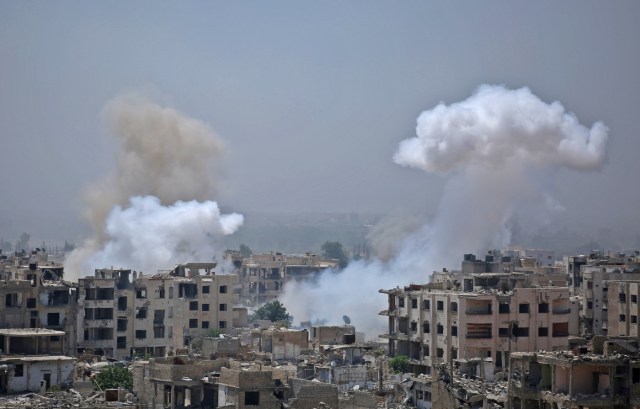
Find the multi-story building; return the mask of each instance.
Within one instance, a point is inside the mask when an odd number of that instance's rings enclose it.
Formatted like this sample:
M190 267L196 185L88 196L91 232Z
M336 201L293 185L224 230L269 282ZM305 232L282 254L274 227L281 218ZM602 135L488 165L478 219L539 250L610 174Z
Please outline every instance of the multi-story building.
M5 279L0 284L0 296L3 301L0 305L0 328L44 328L65 332L69 343L67 347L71 350L75 340L75 317L76 313L75 302L77 285L64 280L64 270L61 264L49 262L46 253L35 251L29 255L13 256L10 260L5 256L0 273Z
M224 333L231 328L233 320L233 303L237 301L233 290L237 283L237 275L216 275L213 271L215 263L189 263L178 266L170 271L148 276L129 270L114 270L108 269L96 270L94 277L79 278L77 346L78 351L90 349L108 356L119 357L138 355L164 356L168 352L188 345L190 340L209 329L217 329Z
M581 284L578 293L582 298L582 316L585 335L628 335L632 332L631 320L633 316L637 317L637 307L634 311L634 305L637 305L637 283L640 283L640 260L637 254L630 256L618 253L612 256L602 257L594 253L580 268ZM619 325L618 319L625 319Z
M388 334L390 355L408 355L414 373L430 373L432 366L441 363L449 363L455 359L492 358L498 371L507 365L509 354L514 351L559 350L569 348L568 336L578 334L578 304L571 299L568 287L560 287L537 284L537 274L529 272L486 272L487 266L493 271L504 271L505 263L510 264L511 260L477 262L466 255L462 272L454 273L443 272L434 274L435 283L379 291L388 295L388 309L379 314L388 317Z
M238 269L241 286L240 294L242 301L250 305L257 305L276 300L282 294L285 283L291 280L312 280L322 271L329 268L336 268L339 260L331 259L325 259L313 254L308 253L304 255L285 255L281 253L268 253L266 254L255 254L243 260L242 267ZM237 254L230 252L226 256L237 265Z

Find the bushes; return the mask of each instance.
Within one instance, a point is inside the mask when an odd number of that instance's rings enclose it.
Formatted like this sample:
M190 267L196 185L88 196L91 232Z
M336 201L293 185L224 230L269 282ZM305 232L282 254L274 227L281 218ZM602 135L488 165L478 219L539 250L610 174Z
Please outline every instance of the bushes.
M111 365L101 370L91 381L101 390L109 389L124 388L130 390L133 388L133 374L126 368Z
M400 355L389 359L389 366L391 370L395 373L401 373L408 372L408 357L406 356Z

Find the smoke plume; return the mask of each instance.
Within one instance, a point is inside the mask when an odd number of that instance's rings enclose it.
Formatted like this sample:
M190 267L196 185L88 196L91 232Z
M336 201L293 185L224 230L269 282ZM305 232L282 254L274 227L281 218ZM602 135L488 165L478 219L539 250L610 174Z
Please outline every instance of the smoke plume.
M590 128L580 124L574 114L566 111L559 102L544 103L527 88L511 90L501 86L482 85L469 99L449 105L441 104L420 114L417 121L416 137L402 141L392 159L398 164L446 176L447 180L436 214L430 223L404 237L394 255L387 261L358 262L350 264L341 272L326 271L315 284L293 283L286 288L285 304L297 320L326 319L336 324L341 323L342 314L349 314L355 326L371 337L384 332L384 321L374 316L375 312L385 308L384 297L377 295L378 289L427 282L431 271L459 266L462 254L504 247L510 244L511 236L509 225L514 218L523 218L535 222L561 207L550 194L553 173L562 168L586 171L599 170L605 161L608 128L599 121Z
M85 215L93 228L93 235L65 259L65 270L76 277L89 273L94 269L122 263L121 267L143 268L148 272L173 266L164 263L182 261L190 249L198 254L203 251L203 235L217 231L224 234L233 229L220 229L221 224L229 227L230 220L220 216L216 203L204 201L212 198L217 192L223 143L206 124L186 116L171 108L162 106L139 94L126 94L118 97L108 103L103 111L103 119L107 123L115 150L115 168L102 181L88 188L86 194L87 205ZM149 233L163 225L171 231L175 232L186 241L173 248L162 247ZM181 232L179 222L193 223L195 218L205 223L195 242L189 244L190 237ZM151 253L161 249L173 251L163 258ZM234 223L241 223L241 216L234 215ZM155 246L155 250L148 248L143 240L148 240L148 246ZM189 218L187 211L196 212ZM174 220L161 220L162 216ZM190 224L187 230L196 228ZM130 247L126 243L138 245ZM206 260L213 257L212 252Z

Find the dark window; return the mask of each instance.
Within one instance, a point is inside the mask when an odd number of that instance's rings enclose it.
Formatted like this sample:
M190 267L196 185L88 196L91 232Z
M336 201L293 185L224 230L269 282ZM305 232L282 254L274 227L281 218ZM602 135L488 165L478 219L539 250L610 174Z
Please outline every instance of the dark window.
M430 326L428 321L423 323L423 332L426 333L430 333Z
M508 302L499 302L499 313L501 314L510 312L510 306Z
M136 314L136 318L140 319L144 319L147 318L147 309L145 308L138 308Z
M457 302L451 302L451 303L450 307L451 311L456 311L458 310L458 306Z
M165 288L163 284L159 289L158 294L158 295L160 299L164 299L165 297Z
M456 359L458 358L458 350L456 348L452 348L451 354L452 354L451 358L455 360Z
M146 339L146 330L136 330L135 335L136 339Z
M413 309L417 308L418 300L416 299L411 299L411 305Z
M637 317L636 315L632 315L631 318L631 322L632 324L636 324L637 322Z
M498 331L498 336L501 337L509 337L509 328L499 328Z
M165 311L163 310L154 310L154 319L153 323L156 324L163 324L164 322Z
M34 298L28 298L27 301L27 308L36 308L36 299Z
M191 301L189 305L189 309L192 311L197 311L198 309L198 302L196 301Z
M430 300L424 300L423 303L423 309L427 309L426 310L430 309Z
M538 305L538 313L548 313L549 311L549 304L547 303L541 303L539 304Z
M587 301L587 309L591 310L592 308L593 310L593 305L592 301Z
M437 301L437 309L438 311L442 311L444 308L444 302L442 301Z
M636 295L632 295L631 294L630 299L632 303L637 303L638 296Z
M438 358L442 358L444 355L444 349L440 348L437 348L437 356Z
M204 304L203 302L202 307L202 311L207 311L211 310L209 308L209 304Z
M587 283L587 289L593 289L593 282L589 281Z
M417 322L413 321L412 323L411 321L411 331L413 332L417 332Z
M519 304L519 313L529 313L529 304L525 303L521 303L523 304Z
M220 288L220 293L227 293L227 286L225 285L221 285Z
M452 326L451 329L451 336L457 336L458 334L458 330L457 326Z
M14 372L14 376L17 377L23 377L24 375L24 365L22 364L16 364L15 367Z
M541 327L539 328L538 329L538 336L540 337L544 337L548 336L548 327Z
M226 321L219 321L219 328L222 329L226 328Z
M49 326L59 326L60 324L60 314L58 313L48 313L47 316L47 322Z
M127 345L126 344L126 336L120 336L122 337L117 337L117 349L126 349Z
M620 314L619 319L620 317L620 322L625 322L626 320L626 315L624 314Z
M117 323L117 331L126 331L127 329L127 319L125 318L118 318Z
M127 297L125 296L123 296L118 298L118 310L123 311L127 309Z
M260 402L260 392L258 391L248 391L246 392L245 393L245 400L244 404L248 406L259 406Z
M153 328L154 332L154 338L164 338L165 334L165 327L163 326L157 326Z
M210 292L210 286L206 285L208 286L202 286L202 293L205 294L209 294Z
M405 301L404 297L398 297L398 305L401 309L402 308L405 306Z
M209 321L202 321L201 326L202 324L202 329L208 329L209 327Z
M138 288L140 289L136 289L136 298L141 299L147 298L146 291L146 289L144 288Z
M635 384L640 383L640 368L632 368L632 380L633 384Z
M619 302L622 303L626 303L626 294L622 293L619 293Z
M443 334L443 328L442 324L438 323L437 326L437 334Z
M220 311L227 311L227 304L220 304Z
M190 319L189 322L189 328L198 328L198 320L196 319Z
M516 327L514 327L513 331L513 335L516 337L528 337L529 335L529 328L527 327L522 328Z

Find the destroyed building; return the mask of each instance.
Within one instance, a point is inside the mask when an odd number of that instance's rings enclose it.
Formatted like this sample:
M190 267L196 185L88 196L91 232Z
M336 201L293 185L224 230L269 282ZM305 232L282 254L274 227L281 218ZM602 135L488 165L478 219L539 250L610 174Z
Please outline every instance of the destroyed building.
M242 261L242 266L237 269L240 280L241 288L240 294L242 301L250 305L257 305L276 300L282 294L285 283L291 280L311 280L317 277L320 272L328 268L336 268L339 260L322 258L314 254L308 253L304 255L285 255L281 253L268 253L266 254L254 254ZM237 253L228 253L227 257L237 262Z
M84 277L79 280L77 335L77 353L90 349L104 355L117 358L128 356L164 356L169 352L189 345L190 341L209 329L216 329L224 333L232 329L233 315L233 303L237 301L237 295L234 291L238 276L214 274L215 263L190 263L178 266L171 271L148 275L129 270L98 269L93 277Z
M506 367L510 352L516 351L559 350L569 348L569 335L578 335L578 305L571 301L568 287L531 286L532 276L521 272L502 272L504 266L490 258L481 264L466 255L462 273L456 275L456 279L424 285L411 285L406 287L379 291L388 295L388 309L379 314L388 317L388 333L383 336L389 339L389 355L404 355L408 357L413 373L430 374L433 366L458 359L479 358L489 358L493 360L497 372ZM497 272L479 272L478 267L486 271L487 266Z
M27 392L39 392L53 386L72 385L75 359L67 355L67 344L64 331L38 328L27 328L25 329L0 329L0 346L2 350L0 357L0 394Z

